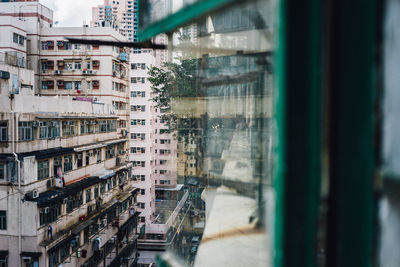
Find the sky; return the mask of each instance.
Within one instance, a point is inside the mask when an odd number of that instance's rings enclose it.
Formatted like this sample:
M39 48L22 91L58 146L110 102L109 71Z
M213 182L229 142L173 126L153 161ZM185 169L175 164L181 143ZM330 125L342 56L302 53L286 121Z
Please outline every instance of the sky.
M91 17L92 7L103 3L103 0L39 0L40 3L48 7L53 10L54 22L58 20L58 24L54 27L82 27L84 20L86 24L90 24Z

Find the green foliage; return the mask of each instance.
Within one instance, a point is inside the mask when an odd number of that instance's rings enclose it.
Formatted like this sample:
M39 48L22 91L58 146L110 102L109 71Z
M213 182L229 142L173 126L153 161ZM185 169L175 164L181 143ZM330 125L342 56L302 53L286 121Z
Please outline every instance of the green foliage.
M177 116L173 112L171 108L171 102L173 98L186 97L192 97L196 96L196 79L194 73L196 69L197 60L185 60L178 63L165 63L162 68L154 67L149 68L148 72L150 76L148 79L152 85L152 100L155 104L155 107L165 112L160 117L168 126L170 131L173 132L177 130Z

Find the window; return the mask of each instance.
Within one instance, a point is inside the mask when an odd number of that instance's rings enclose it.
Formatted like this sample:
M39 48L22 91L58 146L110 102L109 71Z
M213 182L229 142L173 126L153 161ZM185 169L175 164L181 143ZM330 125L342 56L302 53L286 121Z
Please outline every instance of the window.
M48 89L47 81L41 81L41 86L42 84L41 89Z
M19 135L18 137L19 141L26 141L33 140L33 133L32 126L32 122L19 122L18 135Z
M67 213L69 213L73 211L75 209L83 205L83 191L80 191L76 193L76 194L68 196L67 201Z
M73 69L73 62L69 61L65 61L64 64L64 70L67 71L72 71Z
M81 49L81 44L74 44L74 49L79 50Z
M72 81L64 81L64 89L67 90L72 90Z
M140 216L140 222L144 223L145 221L145 217L144 216Z
M101 163L102 159L102 150L101 149L98 149L94 151L97 153L97 163Z
M17 33L13 33L13 42L18 44L19 41L19 37L18 39L19 35Z
M145 140L145 134L143 133L131 133L131 139L136 139Z
M161 170L158 172L162 175L165 175L167 172L167 170Z
M145 112L145 109L146 111L145 105L131 105L131 111L138 111Z
M3 210L4 211L0 211L0 230L7 230L7 212Z
M81 62L75 62L74 65L74 69L79 70L81 70L82 66L81 67Z
M87 189L86 192L86 203L90 202L91 200L91 189Z
M81 152L76 154L77 162L77 168L79 168L83 166L83 153Z
M25 37L21 35L19 35L19 43L20 45L24 45L24 43Z
M145 209L145 203L141 202L140 204L140 208L143 209Z
M71 171L73 167L72 162L72 155L66 155L68 156L64 156L64 172L66 172Z
M68 242L67 244L60 246L60 255L61 261L63 261L69 256L70 252L70 245Z
M171 140L169 139L160 139L160 144L170 144L171 142ZM161 134L161 129L160 132Z
M91 89L91 81L87 81L87 85L86 89L89 90Z
M132 164L133 162L133 167L145 167L145 161L133 161Z
M143 147L131 147L131 153L145 153L145 148Z
M115 147L114 145L110 145L106 147L106 159L109 159L115 157Z
M48 252L49 256L48 255L49 259L49 267L56 267L59 262L59 249L55 249Z
M68 42L64 42L64 50L72 50L72 44Z
M76 123L75 121L63 121L62 124L63 125L62 130L63 136L73 136L77 134Z
M106 183L101 183L100 186L100 195L104 194L106 191Z
M4 180L5 178L5 164L1 163L0 164L0 180Z
M43 225L55 222L59 217L61 214L61 204L59 203L49 206L45 207L40 207L39 211L40 215L40 225ZM54 232L53 230L53 234L54 236Z
M142 125L142 126L146 125L145 120L135 119L133 120L131 120L131 125Z
M44 160L42 161L38 161L38 180L44 179L49 177L49 162L48 160Z
M80 90L82 86L82 85L81 81L75 81L74 84L74 89L76 90Z
M42 42L41 43L41 49L44 50L48 50L48 42L46 41Z
M98 131L96 132L103 133L107 132L107 121L105 120L100 120L99 123L98 127Z
M145 195L145 189L140 189L140 193L141 195Z
M144 70L146 69L146 64L144 63L141 64L141 69Z
M58 137L60 137L60 122L58 121L45 121L41 122L38 122L39 128L39 138L42 139L50 139Z
M158 133L162 134L166 134L170 133L170 130L168 129L160 129L160 132Z
M94 197L96 200L99 196L99 186L95 186L94 189Z
M166 154L170 154L171 152L171 150L167 149L160 149L160 154L162 155Z
M1 122L0 120L0 142L3 142L8 141L8 126L7 122Z

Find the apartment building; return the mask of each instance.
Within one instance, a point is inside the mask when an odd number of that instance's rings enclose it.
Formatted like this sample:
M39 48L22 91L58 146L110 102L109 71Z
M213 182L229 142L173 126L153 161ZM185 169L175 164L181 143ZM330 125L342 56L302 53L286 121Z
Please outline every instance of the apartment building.
M48 28L43 30L40 40L40 65L39 82L40 94L44 96L71 96L85 101L102 103L104 112L114 113L117 117L117 130L127 137L127 125L129 118L128 103L129 105L129 67L128 62L129 51L119 47L105 46L80 45L78 44L72 45L63 37L84 38L113 40L122 41L126 39L123 36L111 28Z
M156 162L155 155L155 139L156 119L154 115L154 105L151 99L151 86L148 80L147 68L154 64L154 56L150 53L142 53L134 55L135 63L130 63L130 110L131 114L130 121L130 150L129 158L136 167L132 172L134 179L136 179L138 188L140 188L141 193L138 197L138 202L140 202L141 219L141 223L151 224L155 216L155 174L154 174Z
M127 54L119 48L86 47L80 50L79 46L72 48L63 37L82 36L88 32L86 28L51 28L52 11L37 3L0 3L0 8L4 11L0 31L2 46L0 61L0 256L2 266L99 266L132 264L137 260L138 216L136 196L139 192L131 178L132 164L128 160L128 140L126 124L129 113L126 107L128 99L127 81ZM123 38L121 34L101 31L105 38ZM34 14L27 12L31 9L41 11ZM87 37L92 38L97 32L91 32ZM17 14L10 12L16 9L22 10ZM9 41L9 45L2 44Z
M104 0L103 6L102 4L92 8L92 19L90 25L92 27L111 27L116 29L122 34L127 37L127 40L137 42L138 18L138 12L139 0Z

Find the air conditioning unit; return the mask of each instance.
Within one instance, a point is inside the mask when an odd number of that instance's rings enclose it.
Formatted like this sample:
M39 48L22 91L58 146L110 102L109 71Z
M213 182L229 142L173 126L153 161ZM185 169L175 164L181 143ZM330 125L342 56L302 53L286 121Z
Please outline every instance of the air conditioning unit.
M95 123L95 121L90 121L90 125L94 125Z
M89 152L86 154L90 157L94 156L93 155L93 152Z
M65 198L63 200L63 204L67 204L68 200L69 199Z
M32 126L34 127L38 127L38 122L33 122Z
M57 81L57 86L63 86L64 85L64 81Z
M77 154L77 159L82 159L82 154Z
M60 165L60 161L58 160L54 160L54 164L55 166L59 166Z
M32 189L32 199L37 199L39 197L39 193L38 189L34 189L33 191Z
M63 46L64 44L64 42L62 41L58 41L57 44L59 46Z
M59 75L63 72L60 70L55 70L54 73L55 75Z
M49 41L48 40L47 45L52 46L53 46L53 41Z
M70 159L68 158L64 158L64 163L70 163Z
M54 121L50 124L52 124L52 126L57 126L58 125L56 121Z
M46 214L50 212L50 208L49 207L45 207L43 213L45 213Z
M83 125L87 125L89 123L87 121L83 121Z
M113 76L116 77L117 76L117 72L115 71L113 71Z
M105 217L102 221L103 225L107 225L107 219Z
M31 263L32 259L31 257L24 256L23 258L22 256L22 261L27 264L30 263Z
M42 122L38 122L38 126L40 127L44 125L44 123Z
M83 70L82 73L83 74L85 75L88 74L89 71L85 70Z

